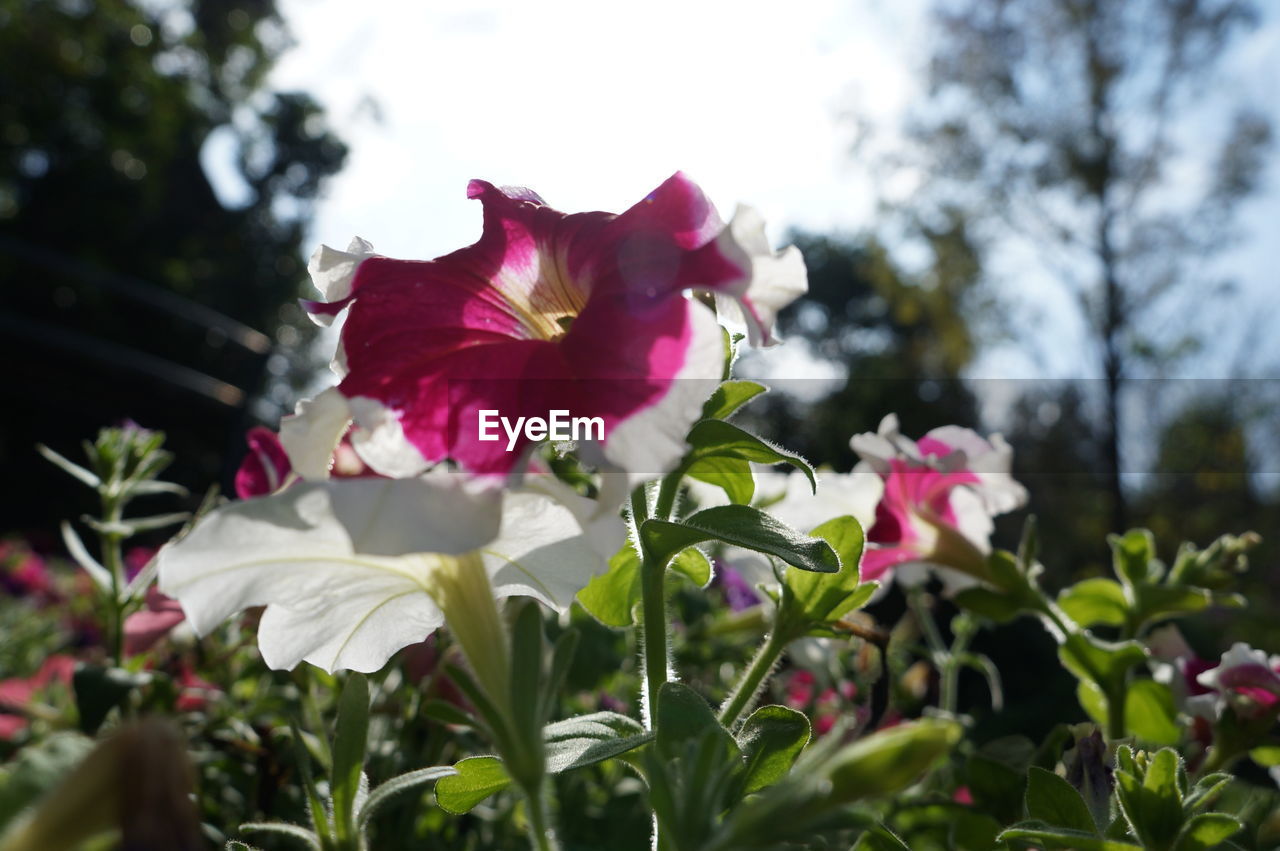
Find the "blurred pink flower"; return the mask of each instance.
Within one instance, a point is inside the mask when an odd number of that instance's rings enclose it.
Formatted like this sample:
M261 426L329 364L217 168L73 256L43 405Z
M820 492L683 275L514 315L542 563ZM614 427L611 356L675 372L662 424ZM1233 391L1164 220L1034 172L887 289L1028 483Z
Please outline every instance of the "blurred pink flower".
M35 674L26 678L13 678L0 681L0 740L11 740L28 726L28 720L23 713L40 691L55 683L70 687L77 662L73 657L62 654L56 654L47 658Z
M870 545L862 559L862 578L876 580L893 568L895 578L913 585L924 579L923 564L951 568L939 577L952 589L984 578L993 516L1022 507L1027 498L1025 489L1010 477L1012 450L998 434L986 440L970 430L951 425L933 430L917 442L904 437L899 430L897 417L891 414L882 421L878 432L855 435L850 444L862 459L858 469L879 473L885 488L867 535Z
M137 655L150 649L168 634L172 629L185 620L185 615L178 601L167 596L153 586L147 591L144 609L133 613L126 618L124 626L124 651L127 656Z
M45 560L28 546L24 541L0 541L0 589L16 597L30 598L40 603L56 601L59 596L53 582L53 576Z

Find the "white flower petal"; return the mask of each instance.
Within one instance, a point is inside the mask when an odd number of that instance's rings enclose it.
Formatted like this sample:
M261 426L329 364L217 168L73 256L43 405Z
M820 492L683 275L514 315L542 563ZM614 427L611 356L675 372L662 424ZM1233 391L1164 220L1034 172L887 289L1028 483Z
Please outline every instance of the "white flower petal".
M400 649L423 640L444 623L444 615L416 578L387 571L343 571L337 591L300 610L273 604L266 609L259 624L258 640L265 662L273 669L291 669L303 660L331 672L341 669L369 672L378 671Z
M308 270L314 285L320 292L326 302L340 301L351 295L354 276L359 263L374 253L372 245L359 237L354 237L345 252L322 245L313 254L308 263ZM311 314L312 320L321 326L330 326L334 320L334 316L325 314Z
M430 466L419 450L407 439L397 413L375 399L357 396L347 400L357 427L351 435L351 445L370 468L382 475L397 478L407 478L421 474Z
M746 326L749 343L754 346L768 346L777 342L773 330L778 312L808 291L807 272L803 258L797 247L791 246L776 254L766 238L764 218L753 208L739 204L728 226L718 238L719 249L728 257L750 271L738 292L731 295L716 293L717 310L733 320Z
M374 575L388 588L398 588L419 569L394 556L424 552L457 554L478 548L497 534L500 495L477 492L455 475L410 480L350 479L318 483L301 483L275 495L222 506L200 521L188 536L163 548L157 557L160 591L178 599L197 633L204 634L230 616L251 606L277 604L296 611L317 611L342 598L352 585Z
M541 491L510 492L505 499L501 529L496 539L480 549L496 594L500 597L519 595L531 596L558 611L566 610L578 592L595 576L607 571L609 557L619 549L625 539L625 531L619 518L615 525L606 518L587 519L596 513L590 501L572 494L557 494L569 502L582 501L573 507ZM584 535L584 523L591 531Z
M603 451L604 459L642 480L659 477L672 469L688 449L686 434L701 414L704 403L720 382L724 364L723 333L711 312L699 303L690 303L688 312L692 335L683 365L663 398L616 425L608 436ZM590 460L589 443L584 441L580 446Z
M289 458L293 471L306 480L323 480L328 478L333 454L352 421L351 410L346 399L334 386L311 398L298 401L294 414L281 419L279 434L281 444Z

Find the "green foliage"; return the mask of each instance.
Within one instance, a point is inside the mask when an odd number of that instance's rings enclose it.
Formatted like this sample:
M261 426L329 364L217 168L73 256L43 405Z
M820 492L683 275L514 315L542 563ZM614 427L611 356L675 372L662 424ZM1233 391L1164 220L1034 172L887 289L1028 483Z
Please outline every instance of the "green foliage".
M714 540L776 557L790 565L804 570L837 574L840 568L839 556L827 542L798 532L759 509L743 505L727 505L705 509L678 521L648 519L640 526L640 540L658 563L667 564L681 551L701 543Z
M780 629L789 634L803 635L810 630L829 625L865 604L879 586L874 582L860 583L859 566L865 544L862 528L853 517L845 516L829 520L811 531L812 536L826 541L839 557L841 567L837 573L820 573L811 571L789 570L784 573L779 619Z

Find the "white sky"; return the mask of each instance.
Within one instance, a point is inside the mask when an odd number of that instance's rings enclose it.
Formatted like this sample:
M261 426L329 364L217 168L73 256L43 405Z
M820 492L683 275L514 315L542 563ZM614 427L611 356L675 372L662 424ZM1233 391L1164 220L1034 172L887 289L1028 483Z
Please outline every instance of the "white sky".
M326 106L330 122L352 149L346 167L329 185L312 230L312 240L342 247L357 233L386 255L427 259L473 242L480 231L480 206L464 197L469 178L530 187L559 209L622 211L679 168L698 180L727 218L737 201L751 203L765 214L776 242L788 226L852 231L873 223L872 179L850 153L855 131L847 115L855 110L882 128L893 128L917 91L917 73L923 58L923 0L681 0L626 4L583 0L281 0L282 13L297 42L272 74L275 88L308 90ZM1234 260L1252 289L1264 294L1279 293L1280 241L1273 238L1280 215L1280 175L1272 173L1266 198L1252 206L1248 223L1254 238ZM1009 348L988 353L974 371L987 375L1088 374L1067 345L1065 358L1035 359ZM1270 26L1235 60L1248 68L1280 68L1280 27ZM1044 308L1058 337L1079 333L1078 315L1062 294L1045 290ZM807 357L795 350L777 365L778 371L805 375Z
M791 223L822 229L866 223L872 213L869 187L848 156L853 129L839 114L852 103L890 121L905 101L912 80L901 54L919 17L901 11L917 4L892 2L664 0L625 5L587 0L540 0L536 2L408 2L396 0L284 0L284 15L298 43L273 74L276 87L308 89L328 107L331 120L352 151L346 170L332 182L313 231L317 240L343 244L357 232L390 256L429 258L474 241L479 231L479 205L464 198L469 178L529 186L561 210L624 210L677 169L685 171L705 188L727 219L737 201L749 202L764 212L777 239Z

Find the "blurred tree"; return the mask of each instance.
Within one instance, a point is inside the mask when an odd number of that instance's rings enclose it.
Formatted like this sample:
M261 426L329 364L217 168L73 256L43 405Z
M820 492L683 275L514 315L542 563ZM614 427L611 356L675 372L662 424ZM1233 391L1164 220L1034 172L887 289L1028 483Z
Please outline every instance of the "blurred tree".
M940 229L923 231L932 259L923 271L911 274L893 263L884 245L871 235L849 238L798 233L790 237L804 255L809 275L809 292L781 313L778 326L784 336L805 339L812 354L846 368L848 377L840 389L812 403L798 400L813 397L794 385L807 379L775 381L780 390L798 391L767 396L758 407L761 429L817 463L848 471L857 460L847 442L854 433L876 430L883 415L896 411L906 434L917 435L944 423L976 424L975 399L959 376L974 354L976 341L965 319L980 296L976 289L978 267L962 219L957 216Z
M317 105L307 94L274 92L266 84L268 70L290 43L273 0L0 0L0 276L5 282L0 309L0 345L7 361L25 364L6 388L7 403L24 414L0 425L0 465L21 482L54 477L31 450L38 439L68 451L101 425L126 417L169 431L183 467L178 477L200 485L220 476L224 456L238 443L248 399L259 390L270 355L300 350L307 333L293 302L305 277L300 244L320 186L343 162L346 148L331 134ZM12 492L6 522L41 521L42 506ZM277 357L271 371L288 372Z
M1196 350L1195 323L1180 322L1175 333L1156 329L1157 317L1187 316L1178 294L1197 310L1214 283L1197 263L1229 244L1237 203L1254 191L1271 135L1269 122L1255 110L1232 108L1218 92L1211 113L1190 114L1211 82L1210 74L1235 34L1255 24L1257 10L1246 0L940 0L935 9L939 26L928 74L931 95L910 124L908 161L927 175L909 208L924 219L961 208L987 249L1016 247L1020 279L1047 276L1066 286L1076 301L1094 344L1104 386L1101 434L1113 529L1127 525L1127 511L1121 481L1122 398L1126 380Z

